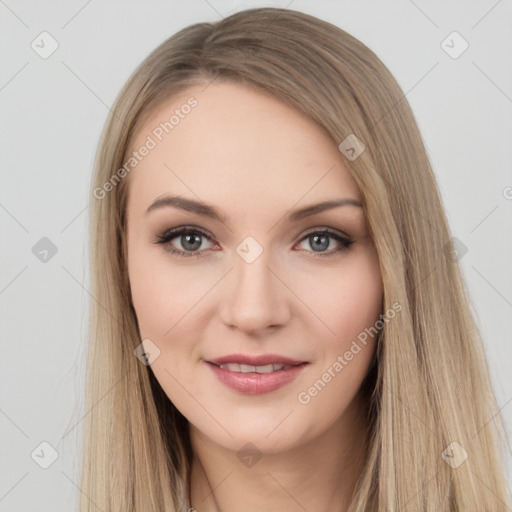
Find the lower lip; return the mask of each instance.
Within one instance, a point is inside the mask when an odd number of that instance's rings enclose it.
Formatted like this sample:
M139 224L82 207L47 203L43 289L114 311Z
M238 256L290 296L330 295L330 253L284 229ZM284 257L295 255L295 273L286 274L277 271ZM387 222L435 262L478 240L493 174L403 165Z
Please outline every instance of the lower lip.
M235 372L227 369L223 369L212 363L207 363L220 381L228 387L236 391L249 395L258 395L274 391L284 386L296 378L308 363L304 363L288 368L265 374L252 372L248 373Z

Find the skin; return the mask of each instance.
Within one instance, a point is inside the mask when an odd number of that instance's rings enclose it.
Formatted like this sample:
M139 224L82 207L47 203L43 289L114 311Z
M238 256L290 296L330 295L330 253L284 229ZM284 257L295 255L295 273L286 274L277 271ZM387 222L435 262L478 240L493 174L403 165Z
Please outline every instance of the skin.
M368 233L363 207L349 205L333 208L293 223L284 218L292 210L330 199L348 198L361 201L360 193L336 145L315 122L271 95L237 84L225 82L193 87L167 100L148 119L135 136L131 151L141 146L154 129L193 95L199 103L130 173L127 210L128 264L132 299L142 339L150 339L161 351L150 367L166 394L189 421L194 455L191 478L191 504L197 511L321 511L346 510L363 460L366 426L364 412L367 405L358 393L376 346L373 338L306 404L300 403L297 396L311 387L364 330L377 322L382 306L382 283L376 251ZM277 354L308 362L296 379L274 392L251 396L231 389L220 382L205 360L234 353L251 354ZM181 226L199 227L211 237L200 237L200 257L180 257L154 241L166 230ZM145 212L155 199L166 194L177 195L213 205L227 217L225 223L173 207L164 207ZM354 241L345 251L334 251L343 244L330 236L319 249L308 235L329 228ZM246 236L252 236L264 251L250 264L235 251ZM262 456L251 467L236 455L250 441ZM193 252L179 235L166 245L185 252Z

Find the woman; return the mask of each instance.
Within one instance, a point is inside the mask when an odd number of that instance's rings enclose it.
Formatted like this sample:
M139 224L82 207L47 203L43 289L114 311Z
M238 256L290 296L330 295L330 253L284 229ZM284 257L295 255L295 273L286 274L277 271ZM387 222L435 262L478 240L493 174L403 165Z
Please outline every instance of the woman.
M263 7L240 12L217 23L200 23L184 29L160 45L138 68L121 91L104 130L92 185L91 250L93 295L88 380L88 402L81 510L191 510L426 511L507 510L508 497L501 458L501 426L479 335L471 315L435 180L410 107L389 71L367 47L337 27L300 12Z

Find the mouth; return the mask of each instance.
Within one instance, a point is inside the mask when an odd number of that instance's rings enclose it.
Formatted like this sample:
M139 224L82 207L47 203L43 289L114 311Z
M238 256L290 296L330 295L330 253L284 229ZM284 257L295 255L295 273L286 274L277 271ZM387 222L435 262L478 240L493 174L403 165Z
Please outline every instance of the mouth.
M240 393L251 395L257 395L277 390L294 380L309 363L307 362L272 354L253 356L235 354L205 361L220 381L229 388Z
M232 363L225 363L218 365L220 369L225 369L231 371L241 373L252 373L267 374L275 372L281 370L286 370L292 367L292 365L275 364L261 365L256 366L244 364Z

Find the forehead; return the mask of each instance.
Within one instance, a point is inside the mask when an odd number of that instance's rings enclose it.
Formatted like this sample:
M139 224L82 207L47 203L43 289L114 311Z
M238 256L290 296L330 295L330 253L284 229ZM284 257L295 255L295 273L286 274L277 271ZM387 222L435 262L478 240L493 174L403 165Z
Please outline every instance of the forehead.
M237 203L243 205L284 203L292 205L303 198L307 202L317 199L328 199L342 195L356 199L360 198L357 185L344 165L343 158L334 142L320 126L305 115L267 92L261 92L236 83L226 82L192 87L170 98L155 110L136 133L128 155L144 146L152 147L130 172L130 198L147 204L157 196L166 193L191 195L216 204Z

